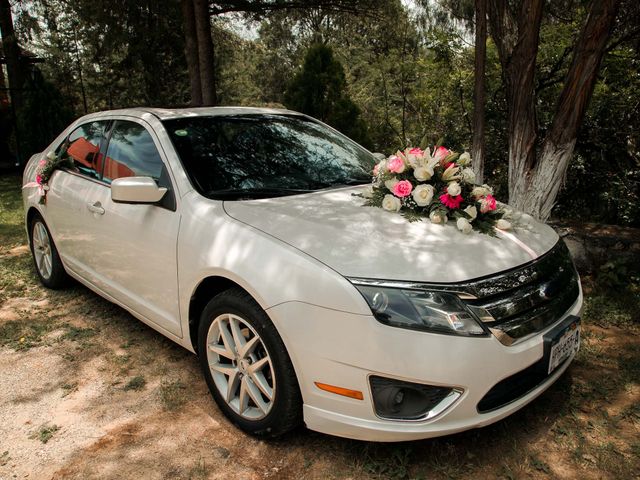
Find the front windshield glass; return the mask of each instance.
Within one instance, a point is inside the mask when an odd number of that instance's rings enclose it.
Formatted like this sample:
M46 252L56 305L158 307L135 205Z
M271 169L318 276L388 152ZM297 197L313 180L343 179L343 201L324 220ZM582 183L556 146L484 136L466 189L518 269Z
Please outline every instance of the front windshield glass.
M370 153L354 142L319 123L304 117L290 115L235 115L231 116L203 116L178 118L162 121L195 188L207 197L229 199L251 197L265 197L292 194L340 186L367 183L371 181L371 171L376 161Z

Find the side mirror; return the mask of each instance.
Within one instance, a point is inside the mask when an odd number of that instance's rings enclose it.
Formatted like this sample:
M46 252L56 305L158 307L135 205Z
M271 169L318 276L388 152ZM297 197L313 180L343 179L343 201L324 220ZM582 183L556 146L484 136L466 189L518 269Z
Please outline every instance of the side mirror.
M124 177L113 180L111 184L111 197L113 202L120 203L147 204L153 204L159 202L167 192L167 188L159 187L151 177Z

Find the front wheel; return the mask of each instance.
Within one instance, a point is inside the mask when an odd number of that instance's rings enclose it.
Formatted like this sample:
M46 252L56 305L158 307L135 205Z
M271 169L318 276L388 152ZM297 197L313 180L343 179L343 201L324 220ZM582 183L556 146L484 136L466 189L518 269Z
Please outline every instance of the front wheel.
M283 434L302 423L302 401L293 367L282 340L267 315L249 294L240 290L232 289L219 294L208 303L202 314L199 327L198 346L201 367L212 395L223 413L235 424L248 433L258 436L275 437Z
M34 261L34 265L39 278L42 284L47 287L53 289L58 289L67 285L69 278L60 259L57 249L52 239L48 228L40 215L36 214L30 222L29 235L30 247Z

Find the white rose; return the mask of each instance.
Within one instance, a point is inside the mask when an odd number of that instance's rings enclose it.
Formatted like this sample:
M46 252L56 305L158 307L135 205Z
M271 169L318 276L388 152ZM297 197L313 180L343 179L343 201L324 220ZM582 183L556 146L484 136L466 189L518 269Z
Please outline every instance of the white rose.
M384 183L386 188L390 191L392 191L394 186L398 183L399 180L395 177L392 177L394 178L385 181Z
M475 175L474 171L470 168L464 168L462 171L462 179L467 183L473 183L475 180Z
M387 194L383 199L382 204L382 209L393 212L398 212L401 207L401 203L400 199L391 194Z
M374 175L380 175L387 172L386 163L386 159L384 159L379 162L374 169Z
M447 181L453 180L459 178L458 173L460 169L459 167L455 167L453 163L443 172L442 176L442 180Z
M56 155L54 151L48 151L46 155L46 158L50 160L54 160L56 159Z
M362 196L365 198L372 198L373 196L373 187L370 185L368 185L363 191Z
M456 224L457 228L463 233L465 234L469 234L472 230L472 226L470 222L466 219L461 217L457 219Z
M430 213L429 218L432 223L437 224L446 223L447 221L447 217L436 210L435 210Z
M461 166L465 166L471 163L471 158L469 153L467 152L463 152L459 157L456 163Z
M472 222L477 216L477 209L475 206L471 205L462 210L466 213L466 214L470 216Z
M419 181L425 181L429 180L433 176L434 172L433 168L429 166L418 166L414 171L414 177Z
M412 192L412 196L417 205L422 207L426 206L430 204L433 198L434 192L434 188L430 185L426 185L422 184L417 186Z
M490 194L491 193L489 189L488 189L483 186L478 186L473 188L471 193L473 197L477 199L485 196Z
M496 228L500 229L501 230L506 230L510 229L512 225L511 224L509 221L503 219L499 219L496 224Z
M457 196L461 194L461 189L460 185L456 182L450 182L447 188L447 191L450 196Z

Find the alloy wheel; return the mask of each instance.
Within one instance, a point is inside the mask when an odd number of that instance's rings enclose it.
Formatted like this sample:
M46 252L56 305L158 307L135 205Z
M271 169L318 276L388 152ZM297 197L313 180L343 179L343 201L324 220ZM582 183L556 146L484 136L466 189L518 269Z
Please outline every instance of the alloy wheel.
M209 328L206 342L208 363L215 385L225 402L240 416L248 420L260 420L270 412L274 402L276 391L275 377L271 358L262 340L253 327L240 316L228 313L220 315L214 319Z
M53 266L53 254L49 235L43 223L37 220L34 224L32 235L33 249L37 270L43 278L48 279L51 277Z

